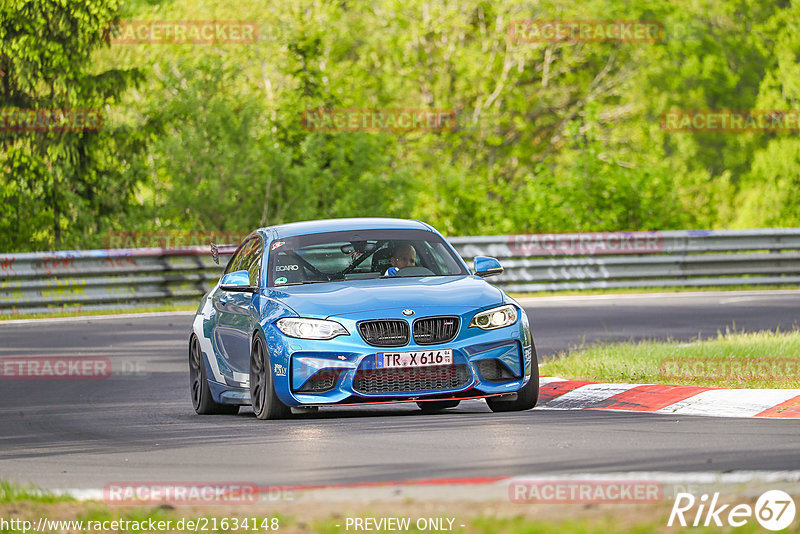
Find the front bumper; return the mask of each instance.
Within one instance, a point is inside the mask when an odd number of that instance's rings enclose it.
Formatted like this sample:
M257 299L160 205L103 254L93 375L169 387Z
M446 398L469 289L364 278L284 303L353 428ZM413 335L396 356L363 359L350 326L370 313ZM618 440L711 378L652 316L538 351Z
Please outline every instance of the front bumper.
M425 400L436 398L470 398L513 393L522 388L530 378L533 353L526 319L522 311L515 325L488 331L467 327L470 317L462 317L458 333L452 341L436 345L416 345L413 340L403 347L382 348L368 345L358 332L355 321L338 319L351 334L324 341L306 340L286 337L272 324L265 325L265 333L272 361L276 390L279 399L288 406L320 405ZM376 369L376 355L383 352L428 351L445 348L453 350L453 366Z

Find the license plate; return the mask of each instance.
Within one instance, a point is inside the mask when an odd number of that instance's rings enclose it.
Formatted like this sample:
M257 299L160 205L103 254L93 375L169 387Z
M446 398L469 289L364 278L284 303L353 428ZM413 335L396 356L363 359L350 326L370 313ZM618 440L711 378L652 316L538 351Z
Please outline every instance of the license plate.
M423 351L389 352L377 354L376 363L376 368L388 368L419 367L441 365L449 365L453 364L453 358L452 349L438 349L440 350Z

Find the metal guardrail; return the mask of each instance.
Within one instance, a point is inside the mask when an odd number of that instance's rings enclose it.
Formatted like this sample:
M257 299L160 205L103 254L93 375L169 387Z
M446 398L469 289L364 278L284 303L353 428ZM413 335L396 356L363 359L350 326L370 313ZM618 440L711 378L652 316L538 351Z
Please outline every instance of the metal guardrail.
M478 254L500 258L506 272L490 281L508 291L527 292L604 288L685 287L800 283L800 228L753 230L634 232L458 237L448 239L468 262ZM188 247L179 249L120 249L9 254L0 255L0 314L36 313L58 309L83 310L133 307L151 303L194 303L219 278L221 267L213 262L207 247ZM227 261L226 251L221 250L221 265Z
M194 304L220 276L221 266L214 263L208 247L187 247L179 249L163 249L159 248L64 251L45 253L23 253L0 256L0 314L15 314L38 313L60 309L77 310L122 309L156 303ZM225 256L221 252L219 261L224 265L230 253Z

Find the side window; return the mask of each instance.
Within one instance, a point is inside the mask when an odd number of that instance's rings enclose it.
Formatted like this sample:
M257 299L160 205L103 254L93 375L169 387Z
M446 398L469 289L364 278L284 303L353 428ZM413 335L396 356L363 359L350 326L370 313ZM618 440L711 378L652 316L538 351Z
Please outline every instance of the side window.
M247 269L250 277L250 285L258 287L260 284L259 276L262 262L263 250L263 243L261 237L255 237L250 243L244 257L241 269Z
M248 270L250 277L250 284L254 286L259 286L259 276L262 256L263 242L260 236L254 236L243 243L228 264L225 270L225 274L241 270Z
M225 269L224 274L226 274L240 270L240 266L242 262L243 257L249 243L245 242L238 249L231 258L228 263Z

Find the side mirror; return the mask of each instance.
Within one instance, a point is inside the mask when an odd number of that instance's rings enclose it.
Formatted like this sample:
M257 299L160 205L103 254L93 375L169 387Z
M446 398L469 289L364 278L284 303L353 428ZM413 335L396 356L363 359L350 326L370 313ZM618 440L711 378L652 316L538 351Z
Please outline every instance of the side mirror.
M250 285L250 277L247 270L240 270L223 275L220 285L220 287L223 291L257 293L258 288Z
M497 259L492 257L476 256L473 261L475 274L482 277L487 277L501 274L504 270Z

